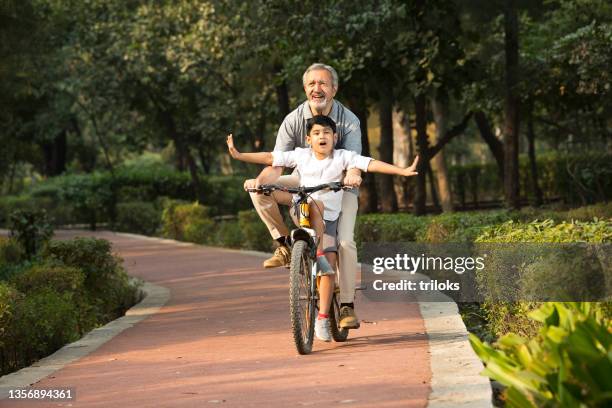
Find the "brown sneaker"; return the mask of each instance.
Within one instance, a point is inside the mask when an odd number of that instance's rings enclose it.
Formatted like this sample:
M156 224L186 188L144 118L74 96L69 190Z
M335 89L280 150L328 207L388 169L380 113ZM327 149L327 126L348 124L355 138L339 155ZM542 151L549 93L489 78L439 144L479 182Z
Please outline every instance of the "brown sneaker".
M359 321L354 311L354 309L348 306L343 306L340 310L339 324L341 328L356 329L360 327Z
M273 268L278 267L285 266L289 265L291 257L291 252L289 248L281 244L275 251L272 257L268 259L263 262L263 268Z

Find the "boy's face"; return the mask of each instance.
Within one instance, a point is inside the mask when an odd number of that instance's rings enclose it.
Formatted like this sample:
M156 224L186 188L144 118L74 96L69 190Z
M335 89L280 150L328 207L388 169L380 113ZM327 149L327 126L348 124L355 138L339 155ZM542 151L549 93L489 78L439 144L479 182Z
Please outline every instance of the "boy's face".
M337 138L330 127L326 127L315 123L310 132L307 136L307 142L315 152L322 154L327 155L331 154L335 144Z

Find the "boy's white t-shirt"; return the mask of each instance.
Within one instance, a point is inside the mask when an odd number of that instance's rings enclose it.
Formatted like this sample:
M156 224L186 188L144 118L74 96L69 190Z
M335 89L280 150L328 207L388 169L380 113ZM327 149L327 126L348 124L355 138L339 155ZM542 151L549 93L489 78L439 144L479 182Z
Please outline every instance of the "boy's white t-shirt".
M289 151L276 151L272 152L273 158L273 166L281 167L296 167L300 178L300 185L310 187L326 183L342 181L344 169L358 168L362 171L367 172L368 165L372 158L359 155L355 152L342 149L337 149L333 150L331 155L322 160L317 159L311 148L296 148L295 150ZM322 190L312 194L311 197L320 200L324 203L324 220L333 221L339 217L342 199L342 191L335 192L328 190Z

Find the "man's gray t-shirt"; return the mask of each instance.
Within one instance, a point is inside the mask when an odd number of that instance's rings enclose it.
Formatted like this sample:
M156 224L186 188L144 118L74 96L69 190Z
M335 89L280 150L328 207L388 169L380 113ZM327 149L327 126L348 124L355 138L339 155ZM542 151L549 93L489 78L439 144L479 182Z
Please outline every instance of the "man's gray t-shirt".
M303 148L309 147L306 141L306 134L307 120L313 116L307 101L306 101L286 116L279 129L276 140L274 151L288 151L293 150L298 147ZM339 102L334 100L329 116L335 122L337 127L338 139L335 148L348 150L361 154L362 147L361 142L360 122L357 116Z
M283 121L278 131L274 151L289 151L298 148L306 148L310 146L306 143L307 127L307 120L313 117L307 100L293 111L288 114ZM335 148L352 151L360 155L362 150L360 123L356 115L338 101L334 100L329 116L336 123L338 138ZM360 193L357 187L348 191L357 195Z

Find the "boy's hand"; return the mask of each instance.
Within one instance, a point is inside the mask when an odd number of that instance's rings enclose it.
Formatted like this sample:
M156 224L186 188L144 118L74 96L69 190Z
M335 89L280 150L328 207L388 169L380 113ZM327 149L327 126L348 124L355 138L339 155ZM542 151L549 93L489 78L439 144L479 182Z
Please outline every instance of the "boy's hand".
M236 159L240 156L240 153L234 146L232 133L227 136L227 144L229 152L232 157Z
M402 175L407 177L412 176L418 175L418 172L415 171L417 167L419 159L419 156L417 155L414 160L410 167L405 168Z
M362 181L362 177L358 175L347 173L343 181L343 184L349 186L354 187L359 187Z

